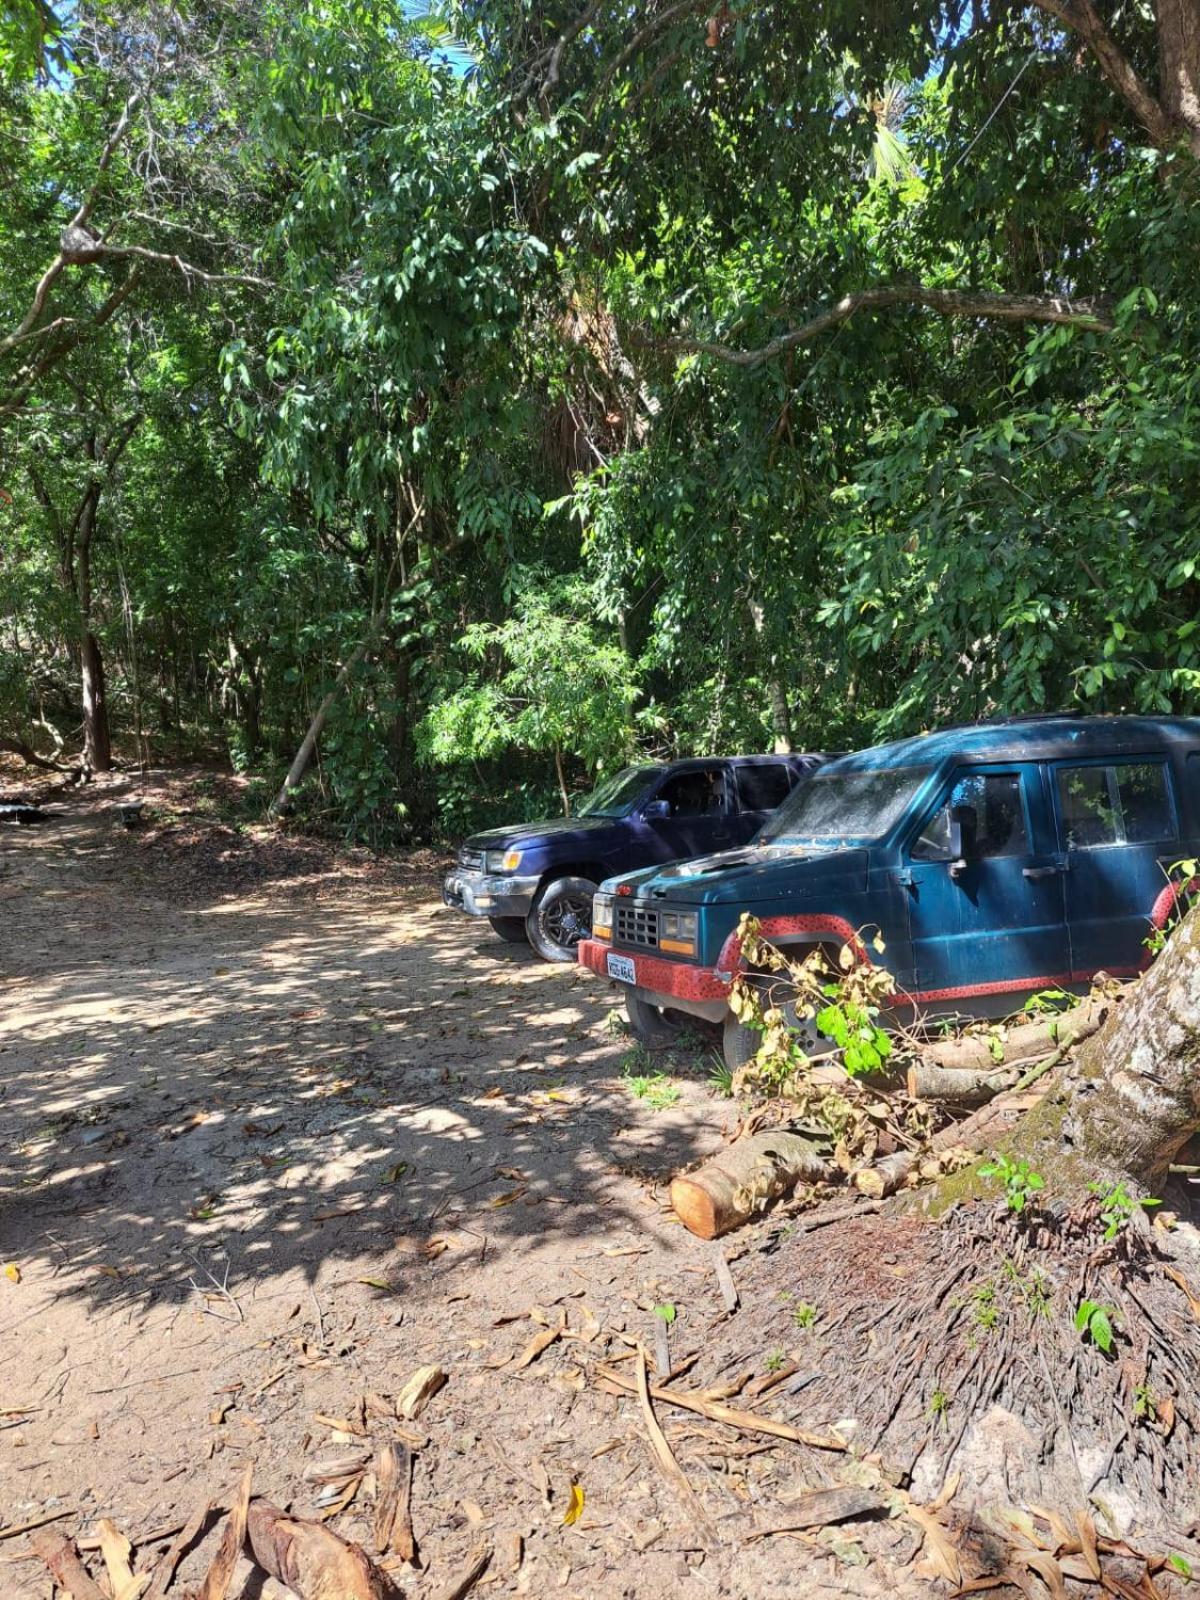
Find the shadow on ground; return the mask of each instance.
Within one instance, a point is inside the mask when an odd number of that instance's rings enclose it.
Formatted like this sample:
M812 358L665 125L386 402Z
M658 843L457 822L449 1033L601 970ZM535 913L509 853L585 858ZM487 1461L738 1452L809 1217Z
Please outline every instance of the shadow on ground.
M327 1262L371 1260L383 1294L417 1292L480 1253L503 1251L517 1273L521 1252L553 1241L569 1254L623 1222L641 1226L647 1201L628 1175L666 1176L695 1159L705 1140L688 1104L653 1115L616 1080L625 1044L605 1025L617 995L578 970L549 966L432 901L432 886L371 882L339 895L325 878L257 886L252 898L229 899L223 886L176 895L172 860L112 825L110 796L89 796L45 828L4 834L0 896L10 975L0 1017L1 1257L52 1274L56 1290L101 1306L237 1294L243 1282L296 1269L313 1279Z

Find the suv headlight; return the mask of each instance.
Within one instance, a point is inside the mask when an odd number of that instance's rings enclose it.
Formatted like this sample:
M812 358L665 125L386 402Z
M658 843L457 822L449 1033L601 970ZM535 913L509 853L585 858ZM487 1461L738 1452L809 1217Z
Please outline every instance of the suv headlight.
M613 895L599 893L593 897L592 908L592 938L611 939L612 933L612 917Z
M484 866L486 871L494 873L509 873L514 872L519 868L524 854L520 850L508 849L488 851L484 854Z

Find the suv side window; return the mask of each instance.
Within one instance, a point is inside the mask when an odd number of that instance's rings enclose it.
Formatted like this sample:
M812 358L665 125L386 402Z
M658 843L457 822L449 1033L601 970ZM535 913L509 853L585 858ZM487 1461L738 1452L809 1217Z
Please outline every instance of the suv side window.
M1064 843L1069 851L1121 844L1153 843L1178 837L1165 764L1158 761L1081 767L1060 767L1055 776Z
M791 786L791 772L785 763L764 763L736 767L736 780L742 810L769 812L775 810L789 794Z
M656 793L655 798L669 803L671 819L691 818L726 814L727 807L725 775L722 769L713 767L681 773L667 780Z
M956 780L948 801L928 822L912 846L911 855L914 860L934 861L951 859L950 826L952 819L962 823L965 852L972 859L1004 856L1027 855L1030 850L1020 773L965 773Z

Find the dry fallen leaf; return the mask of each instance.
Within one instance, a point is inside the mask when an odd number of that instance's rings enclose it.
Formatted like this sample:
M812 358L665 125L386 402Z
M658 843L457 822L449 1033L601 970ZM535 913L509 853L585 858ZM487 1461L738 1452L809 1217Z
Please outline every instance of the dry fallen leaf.
M522 1186L506 1192L488 1202L490 1208L497 1209L513 1204L524 1196L526 1189Z
M926 1508L909 1504L904 1507L905 1514L922 1530L926 1555L935 1572L957 1588L962 1582L962 1571L956 1549L936 1517Z
M585 1492L579 1484L573 1482L569 1492L567 1507L562 1520L563 1526L570 1526L575 1524L582 1514L585 1503Z
M10 1262L4 1266L4 1274L8 1279L14 1283L21 1283L21 1270L17 1264Z
M431 1398L443 1387L447 1380L447 1373L437 1365L430 1365L418 1369L411 1377L395 1397L394 1405L397 1417L411 1421L417 1417Z

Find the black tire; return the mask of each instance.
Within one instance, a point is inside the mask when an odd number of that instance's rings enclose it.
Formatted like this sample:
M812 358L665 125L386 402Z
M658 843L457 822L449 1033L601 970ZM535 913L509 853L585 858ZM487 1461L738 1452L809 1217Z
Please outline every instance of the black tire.
M581 938L589 937L591 930L591 905L598 886L593 881L578 877L565 877L549 881L538 891L524 924L530 945L547 961L572 962L576 960L576 948Z
M522 944L527 942L526 920L516 915L507 917L491 917L487 919L494 932L507 943Z
M725 1016L722 1033L722 1054L725 1065L731 1071L736 1072L756 1056L762 1040L761 1032L746 1025L730 1011ZM793 1003L781 994L776 993L771 996L775 1004L780 1006L788 1020L800 1036L798 1042L806 1054L815 1054L830 1048L830 1041L818 1032L811 1018L797 1015ZM770 992L773 986L777 989L782 980L777 977L764 975L758 980L765 991Z
M631 1031L637 1042L649 1049L667 1048L678 1042L680 1036L688 1026L695 1026L695 1021L685 1013L657 1006L628 991L625 996L626 1011Z

